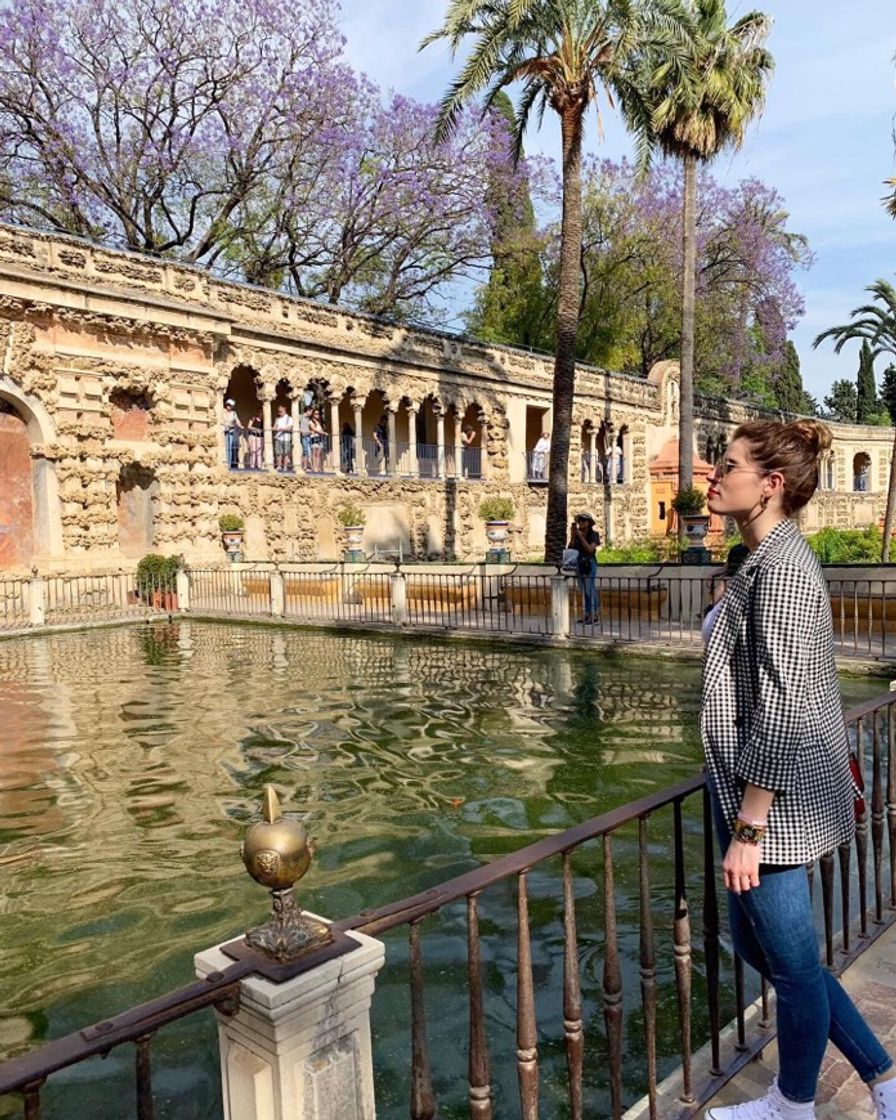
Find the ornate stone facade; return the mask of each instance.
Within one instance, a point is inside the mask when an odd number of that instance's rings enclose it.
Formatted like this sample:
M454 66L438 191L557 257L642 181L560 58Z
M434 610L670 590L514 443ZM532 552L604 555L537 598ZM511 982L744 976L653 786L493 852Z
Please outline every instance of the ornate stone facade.
M0 552L6 570L38 566L46 570L129 566L142 551L181 553L194 563L222 560L218 518L223 511L246 518L246 553L253 559L332 559L342 551L338 507L353 502L367 513L364 547L423 557L480 559L487 545L478 506L485 495L509 495L516 507L513 553L520 559L539 555L543 538L546 490L534 446L542 430L550 430L552 359L394 323L213 278L202 270L108 250L63 237L0 226L0 485L8 498L0 507L0 538L15 536ZM676 434L678 401L676 364L660 363L646 381L583 366L578 375L570 463L570 508L590 508L608 540L645 538L654 522L649 463ZM835 449L809 517L816 524L869 524L882 515L892 434L891 430L837 427ZM698 399L697 454L712 459L737 423L756 413L732 401ZM323 432L316 452L301 448L297 424L307 402L318 408ZM278 411L294 422L287 472L272 469L286 444L276 442ZM234 398L242 431L232 445L225 434L224 397ZM21 453L27 435L30 460Z

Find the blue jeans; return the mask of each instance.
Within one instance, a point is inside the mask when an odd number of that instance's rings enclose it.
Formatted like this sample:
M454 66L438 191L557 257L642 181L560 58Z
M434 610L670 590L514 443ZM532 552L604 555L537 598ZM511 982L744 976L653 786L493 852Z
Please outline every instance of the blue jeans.
M239 431L236 427L230 427L225 429L225 437L228 466L231 468L239 468L239 444L240 440Z
M821 963L805 865L775 867L760 865L760 886L738 895L728 891L731 936L736 953L772 984L776 992L779 1060L778 1086L785 1097L794 1102L814 1101L822 1059L829 1039L844 1055L865 1082L873 1081L892 1066L892 1061L838 980ZM724 854L731 838L715 796L711 797L718 840Z
M596 582L597 572L597 563L593 556L590 560L590 573L584 576L579 568L578 584L582 595L584 615L586 619L593 619L597 615L599 607L599 601Z

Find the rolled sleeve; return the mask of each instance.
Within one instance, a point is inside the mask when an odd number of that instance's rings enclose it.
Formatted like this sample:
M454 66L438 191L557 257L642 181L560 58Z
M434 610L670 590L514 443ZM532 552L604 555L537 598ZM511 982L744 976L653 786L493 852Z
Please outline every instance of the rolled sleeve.
M780 565L758 573L753 590L752 635L746 648L754 690L747 740L736 761L735 774L744 781L761 788L783 793L789 792L795 783L799 753L805 739L807 703L807 645L818 620L818 592L812 577L797 566Z

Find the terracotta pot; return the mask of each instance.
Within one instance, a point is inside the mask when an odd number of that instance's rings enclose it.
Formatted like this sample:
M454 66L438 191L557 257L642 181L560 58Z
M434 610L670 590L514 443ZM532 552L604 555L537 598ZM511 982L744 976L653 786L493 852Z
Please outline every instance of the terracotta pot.
M156 590L152 592L152 607L175 612L178 608L178 600L177 593L173 591Z

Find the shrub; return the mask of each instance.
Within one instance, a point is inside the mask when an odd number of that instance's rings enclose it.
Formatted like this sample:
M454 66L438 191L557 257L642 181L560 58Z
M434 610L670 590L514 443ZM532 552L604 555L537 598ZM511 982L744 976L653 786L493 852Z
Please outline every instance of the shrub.
M833 528L825 528L807 539L809 544L822 563L837 564L880 562L882 550L882 533L876 525L862 530L840 530Z
M179 564L178 557L174 555L166 557L159 554L147 554L138 563L136 572L137 592L143 598L147 598L155 591L174 591L176 587L176 575Z
M479 505L478 512L483 521L511 521L515 514L515 507L512 499L505 497L491 497L483 500Z
M648 564L661 563L678 559L679 546L676 536L658 539L650 538L619 547L608 547L600 549L598 556L599 563L636 564Z
M218 522L221 532L237 532L244 530L244 520L240 515L231 513L225 513L220 516Z
M706 497L704 493L695 486L689 486L678 491L671 504L673 509L681 516L692 516L702 514L705 507Z
M337 514L337 521L344 527L350 527L363 526L366 521L366 515L363 510L352 502L347 502L338 509Z

